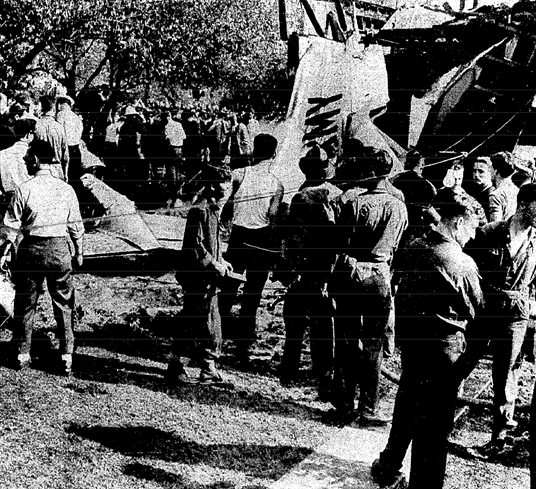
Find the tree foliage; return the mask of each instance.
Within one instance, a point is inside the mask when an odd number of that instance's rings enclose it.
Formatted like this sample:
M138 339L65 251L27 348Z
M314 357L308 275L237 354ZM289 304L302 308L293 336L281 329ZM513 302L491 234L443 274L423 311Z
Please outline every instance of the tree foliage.
M7 0L3 0L4 10L0 25L0 78L9 86L13 86L30 73L40 70L49 73L67 86L72 91L84 89L99 81L105 81L115 88L138 91L155 84L171 94L175 88L230 87L248 89L263 87L262 81L282 72L285 55L284 47L278 39L277 0Z

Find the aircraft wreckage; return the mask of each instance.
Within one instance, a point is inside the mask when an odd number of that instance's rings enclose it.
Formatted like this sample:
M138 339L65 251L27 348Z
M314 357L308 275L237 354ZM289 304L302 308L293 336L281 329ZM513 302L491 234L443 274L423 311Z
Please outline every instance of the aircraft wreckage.
M432 180L441 180L449 167L438 163L463 159L469 163L471 157L500 151L513 151L521 168L533 170L536 153L534 145L535 124L536 1L432 0L424 2L393 0L372 0L368 2L325 2L306 0L280 0L281 37L289 44L289 69L297 74L287 120L294 119L288 126L298 128L296 146L306 153L309 141L316 140L327 147L340 145L341 137L348 136L359 140L366 146L387 147L402 161L407 150L416 146L427 158L426 177Z

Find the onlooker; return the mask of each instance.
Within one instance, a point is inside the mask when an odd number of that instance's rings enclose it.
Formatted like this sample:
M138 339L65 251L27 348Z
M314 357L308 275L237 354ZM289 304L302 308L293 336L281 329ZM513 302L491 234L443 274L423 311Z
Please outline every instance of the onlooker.
M518 188L512 181L512 176L515 170L511 156L504 152L493 154L490 158L493 168L492 178L495 188L490 197L490 222L504 221L510 218L516 211Z
M429 225L437 220L437 216L431 204L436 194L436 190L432 183L422 176L425 161L423 156L416 150L412 150L406 155L405 170L396 176L393 182L394 186L403 192L408 214L408 228L405 234L404 242L409 242L415 237L420 235Z
M69 168L68 179L72 182L80 179L82 168L80 147L83 131L83 122L81 117L73 112L74 100L69 96L65 95L57 98L57 112L56 119L63 127L66 137L69 154Z
M345 195L336 223L343 232L341 237L340 252L329 289L335 299L337 310L335 320L337 360L341 363L344 388L343 398L337 401L336 409L343 420L350 421L354 415L354 399L358 382L360 387L359 418L364 423L384 424L390 422L391 417L381 413L379 403L379 384L385 336L391 305L391 287L390 264L403 232L407 226L407 212L404 203L388 193L385 181L392 168L392 162L388 154L383 151L367 148L364 154L348 154L348 146L344 158L359 157L360 184L367 192L356 195L349 190Z
M275 254L269 251L272 241L272 229L278 214L278 209L283 197L283 187L279 180L270 170L277 147L277 141L273 136L266 134L259 134L255 140L251 166L233 171L233 192L228 204L233 207L232 229L226 258L231 262L238 273L246 272L247 281L244 286L241 304L238 332L235 338L237 345L237 358L244 363L249 361L248 349L255 340L256 314L259 307L263 289L274 261ZM229 323L231 310L237 295L237 288L229 283L222 291L220 302L222 315L224 322L224 332L228 337L230 332Z
M187 178L190 178L200 171L200 161L202 137L201 128L201 124L196 111L191 108L189 108L182 113L182 124L186 137L183 146L184 172Z
M30 353L34 318L38 302L38 297L46 279L58 328L61 355L59 373L69 375L71 371L74 346L74 320L75 292L71 277L73 263L78 267L82 266L83 256L82 240L84 231L77 198L72 187L53 175L51 168L57 164L55 150L50 141L36 138L32 143L32 149L37 161L37 171L34 177L17 187L4 219L8 242L13 245L17 240L20 232L23 236L18 249L13 271L13 278L16 288L14 311L14 340L19 344L16 368L23 369L31 363ZM72 257L69 236L74 250Z
M242 166L247 164L247 161L250 156L252 152L252 140L250 136L248 128L246 124L247 120L245 115L241 114L237 120L238 124L236 128L237 148L237 154L233 154L231 151L231 156L234 157L237 162L234 166Z
M16 120L20 118L23 112L23 107L17 104L12 104L9 108L7 113L3 114L0 125L0 151L10 147L14 145L16 141L15 135L13 130L13 126Z
M473 166L473 185L469 185L469 192L480 204L483 208L487 219L490 220L490 197L495 189L492 182L492 174L493 168L492 163L489 157L481 156L476 159Z
M230 112L227 117L227 135L226 133L227 140L226 144L227 148L227 154L233 157L239 155L238 134L238 115L234 112Z
M228 154L227 138L228 126L226 119L226 112L220 109L216 119L208 130L207 133L206 139L208 143L211 159L220 159Z
M106 128L105 134L104 153L104 160L107 166L108 179L113 180L119 179L118 170L118 164L117 160L118 156L118 146L120 129L123 123L123 121L117 112L112 114L110 122Z
M463 188L462 185L464 178L464 173L465 169L463 163L457 160L448 171L443 181L444 185L445 185L441 190L445 188L451 188L462 193L464 197L471 201L471 205L474 207L478 217L480 226L486 225L488 222L484 209L480 203Z
M528 326L530 289L536 277L536 189L536 185L529 184L521 187L517 196L517 210L510 219L492 223L480 229L468 252L475 259L482 277L482 285L486 298L487 333L493 358L492 370L494 389L494 417L491 441L484 445L473 450L473 454L481 458L495 457L504 450L508 430L516 426L517 422L513 419L518 390L518 383L522 358L522 347ZM475 348L468 354L464 363L460 365L460 377L464 378L470 374L486 347L486 342L474 342Z
M473 237L478 223L472 201L455 189L447 188L438 191L435 206L442 218L435 229L423 237L415 240L405 249L400 249L396 262L400 283L396 298L397 316L397 335L400 341L402 360L402 373L395 404L393 421L387 445L372 467L372 475L381 485L390 486L400 475L400 470L410 443L412 443L411 468L409 487L413 489L439 489L443 487L447 457L447 438L452 426L458 385L454 373L454 365L465 349L465 331L483 306L483 300L477 267L473 260L462 251L462 247Z
M28 95L24 95L26 96L21 97L20 102L21 105L24 109L23 114L22 112L21 118L30 119L37 121L38 119L35 114L35 107L34 100Z
M118 149L123 181L121 184L122 192L130 198L135 201L142 197L142 188L149 178L149 169L145 161L144 155L142 151L142 140L144 132L144 126L142 118L132 106L128 106L125 111L125 121L120 130Z
M54 176L63 180L67 181L69 172L69 151L65 131L62 125L55 120L55 97L46 95L40 98L41 109L42 117L37 121L35 135L36 140L41 140L49 142L54 151L54 163L49 170Z
M201 362L201 370L199 381L206 383L220 383L223 379L216 366L216 362L221 352L222 341L221 320L218 305L219 282L233 267L223 259L221 254L220 219L221 205L228 195L226 191L229 186L225 184L230 180L230 174L224 170L216 170L207 168L203 176L204 186L201 190L194 205L188 212L182 250L181 268L177 274L177 279L183 288L184 296L184 305L181 315L181 325L184 325L183 336L174 338L172 355L166 374L166 380L171 385L190 382L181 357L190 356Z
M463 182L464 178L464 166L462 162L458 161L457 160L447 172L443 181L444 188L462 189Z
M28 172L26 160L26 156L29 148L29 144L33 141L36 123L33 119L20 119L15 122L14 127L15 137L17 141L14 145L0 152L0 198L2 203L1 212L2 217L16 189L30 178Z
M173 120L171 112L167 111L164 115L164 122L165 124L164 131L169 150L169 156L166 163L166 176L169 180L170 194L171 199L176 200L182 178L181 170L183 153L183 146L186 138L186 134L181 123Z
M253 141L256 136L260 133L260 127L259 123L255 117L255 112L253 109L249 109L251 110L247 113L247 117L246 121L248 132L249 132L250 140Z
M309 150L308 155L300 160L299 167L307 178L297 194L293 197L285 224L288 228L284 249L286 263L293 276L285 298L283 313L286 335L282 362L280 368L280 378L283 384L298 380L302 345L305 331L310 324L309 336L314 373L319 383L319 391L323 395L328 386L333 366L334 348L333 302L329 296L327 289L328 280L335 262L335 250L330 250L335 222L334 210L332 206L333 199L341 194L340 190L329 182L333 172L327 155L318 145Z

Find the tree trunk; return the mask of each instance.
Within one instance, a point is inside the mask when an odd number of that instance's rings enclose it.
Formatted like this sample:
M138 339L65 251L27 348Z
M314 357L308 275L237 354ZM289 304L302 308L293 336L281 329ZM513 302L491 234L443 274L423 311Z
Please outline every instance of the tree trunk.
M147 106L150 93L150 87L151 83L150 78L150 70L149 63L147 63L146 68L146 78L145 82L144 99L144 104Z

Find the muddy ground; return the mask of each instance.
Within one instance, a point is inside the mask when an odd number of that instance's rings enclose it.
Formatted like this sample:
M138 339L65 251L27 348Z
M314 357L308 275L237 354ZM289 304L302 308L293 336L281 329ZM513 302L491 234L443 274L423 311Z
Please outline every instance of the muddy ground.
M7 365L8 343L2 341L4 364L0 369L0 479L4 488L185 488L192 489L267 488L336 432L339 428L328 423L326 415L331 406L319 402L309 371L310 360L307 348L303 360L303 383L291 388L282 388L276 377L284 336L281 301L273 307L281 292L280 284L270 282L266 288L259 316L259 337L253 353L253 367L248 371L240 370L233 361L233 343L226 343L222 363L224 375L236 385L233 390L200 386L168 390L163 380L172 330L180 326L181 288L168 268L169 260L139 257L86 262L84 273L75 275L78 298L77 348L72 378L57 377L53 371L53 352L48 334L54 328L47 296L41 299L34 351L37 358L31 370L16 373ZM467 458L465 447L488 440L491 418L489 404L474 407L458 424L449 460L447 488L485 489L494 487L515 488L528 487L527 423L533 376L531 365L525 364L522 382L519 426L514 433L514 449L494 464ZM387 405L392 403L396 390L395 385L384 379L382 394ZM396 356L387 363L396 372L400 359ZM478 375L485 377L490 366L484 363ZM491 400L491 388L481 396L484 402ZM467 385L468 393L479 383L478 379ZM199 371L193 366L187 369L194 375ZM9 331L4 331L3 340L9 339Z

